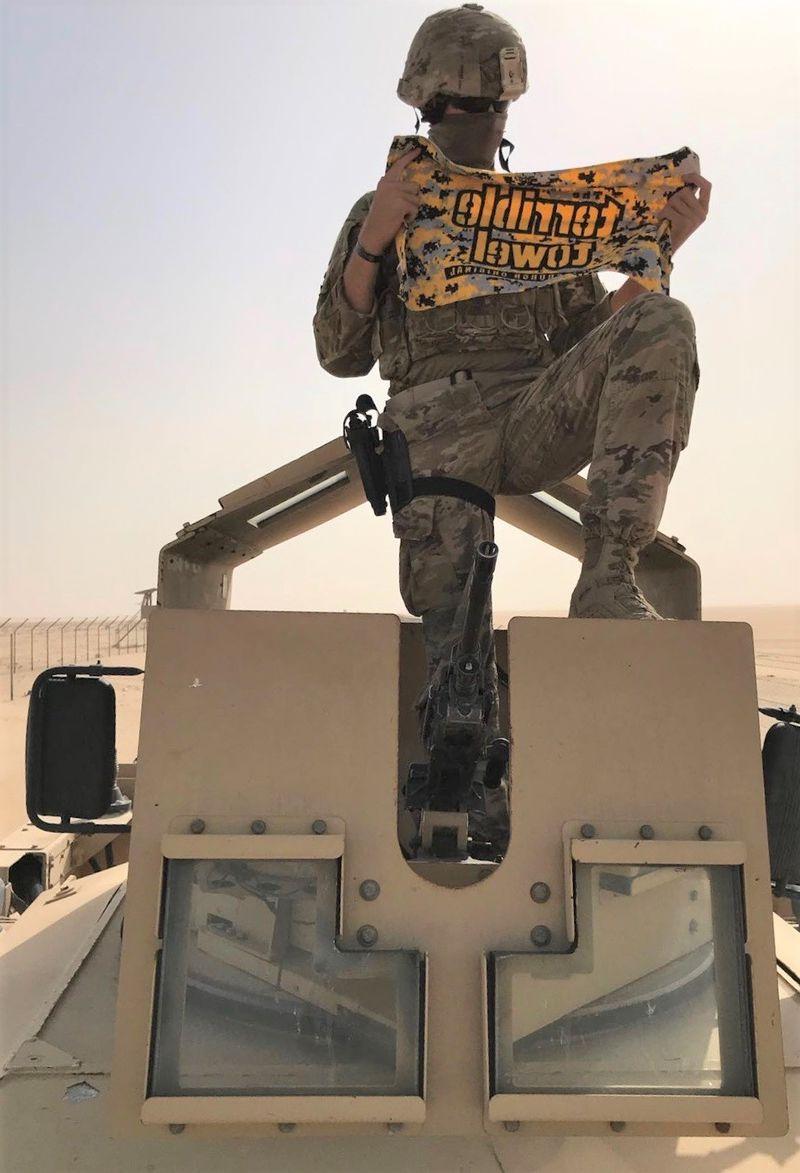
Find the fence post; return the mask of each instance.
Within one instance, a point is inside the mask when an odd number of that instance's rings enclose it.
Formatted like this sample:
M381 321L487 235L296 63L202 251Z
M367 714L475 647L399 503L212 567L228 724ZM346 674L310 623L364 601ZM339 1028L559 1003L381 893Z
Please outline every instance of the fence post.
M107 653L110 660L112 653L112 633L116 628L117 616L112 616L108 625L107 640Z
M45 634L46 636L46 667L49 668L50 664L49 633L52 627L59 623L59 619L55 619L47 626Z
M73 657L73 662L77 665L79 661L77 651L78 637L80 630L83 625L84 621L82 618L76 618L75 628L73 634L74 638Z
M102 660L101 647L101 634L102 630L107 628L111 617L104 617L102 621L100 629L98 631L98 642L97 657L99 661Z
M64 663L64 639L65 631L72 619L72 616L62 623L60 631L60 641L61 647L60 662L62 666Z
M10 633L10 700L14 700L14 682L16 666L16 653L17 641L16 636L21 627L27 622L27 619L22 619Z
M30 634L30 667L32 671L34 668L34 633L45 621L44 617L38 621L31 627Z
M90 653L90 647L89 649L90 640L91 626L101 617L97 616L90 620L87 625L86 636L86 662L89 663Z

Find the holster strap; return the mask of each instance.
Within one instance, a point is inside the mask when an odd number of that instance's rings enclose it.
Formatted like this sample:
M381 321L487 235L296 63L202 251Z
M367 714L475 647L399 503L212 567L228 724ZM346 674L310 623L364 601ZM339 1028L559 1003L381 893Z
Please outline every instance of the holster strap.
M412 483L414 497L437 495L453 497L464 500L477 506L482 509L494 520L495 514L495 498L487 491L472 483L454 478L435 476L413 478Z

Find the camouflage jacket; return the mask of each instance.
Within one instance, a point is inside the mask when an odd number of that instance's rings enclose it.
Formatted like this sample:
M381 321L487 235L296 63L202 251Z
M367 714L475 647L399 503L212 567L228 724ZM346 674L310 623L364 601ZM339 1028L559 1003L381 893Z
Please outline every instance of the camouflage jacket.
M343 286L343 271L375 192L368 193L355 203L338 236L319 294L313 325L318 357L324 369L337 377L365 376L378 361L381 377L389 381L389 396L409 386L448 375L455 370L467 368L482 375L481 382L496 389L493 394L497 402L518 388L520 381L534 377L612 314L610 296L595 273L568 279L522 292L473 298L424 311L408 312L398 296L397 256L393 246L381 262L372 310L364 315L348 305Z

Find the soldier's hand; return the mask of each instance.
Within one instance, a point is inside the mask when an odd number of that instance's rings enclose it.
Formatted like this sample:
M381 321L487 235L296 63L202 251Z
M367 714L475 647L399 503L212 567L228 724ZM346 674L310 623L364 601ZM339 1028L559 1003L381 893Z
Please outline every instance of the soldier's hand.
M405 221L412 219L416 214L419 207L420 199L418 184L405 181L405 170L409 163L420 156L421 151L415 148L400 156L378 182L372 204L359 234L362 246L369 252L382 253L392 242Z
M698 173L686 173L687 184L671 196L664 207L663 218L670 220L671 251L672 255L707 218L712 184Z

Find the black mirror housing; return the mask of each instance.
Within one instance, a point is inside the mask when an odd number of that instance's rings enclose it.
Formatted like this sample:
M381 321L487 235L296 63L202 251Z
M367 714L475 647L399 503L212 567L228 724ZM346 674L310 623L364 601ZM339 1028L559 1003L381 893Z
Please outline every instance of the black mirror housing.
M116 698L113 685L100 678L104 675L140 674L142 670L135 668L107 668L98 665L89 667L73 667L48 669L37 677L31 690L26 739L26 803L30 822L47 831L68 830L85 832L129 829L129 823L97 825L90 821L107 815L112 804L116 777ZM43 816L56 817L57 823L43 821Z
M790 709L782 714L783 720L770 728L765 736L762 752L771 876L776 896L784 894L787 884L796 889L800 884L800 725ZM779 715L770 710L769 715Z

